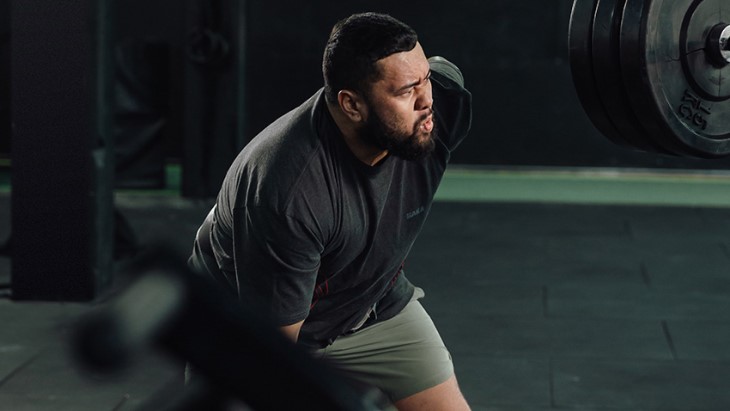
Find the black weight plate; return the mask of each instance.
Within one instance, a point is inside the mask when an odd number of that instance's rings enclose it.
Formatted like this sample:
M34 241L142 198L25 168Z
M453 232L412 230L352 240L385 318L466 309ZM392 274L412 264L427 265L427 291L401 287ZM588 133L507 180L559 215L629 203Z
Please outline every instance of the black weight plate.
M643 69L645 65L645 59L640 50L644 43L644 39L646 35L645 28L642 24L646 20L646 16L651 0L626 0L622 13L622 17L619 32L619 49L621 72L629 99L630 107L644 127L649 139L669 152L678 155L689 155L683 147L675 143L673 139L668 138L654 128L655 122L647 121L647 119L656 115L653 105L649 104L651 91L643 77Z
M570 18L569 37L569 45L571 72L573 80L580 102L592 123L607 138L617 144L629 147L633 146L619 132L608 117L596 87L594 72L594 66L592 58L592 31L594 10L597 0L574 0Z
M623 7L626 0L598 0L594 14L592 34L592 55L596 87L608 117L624 139L628 141L634 147L644 151L657 152L665 152L664 148L654 143L650 139L636 115L631 109L627 92L621 75L619 44L620 25Z
M721 16L730 16L730 4L725 0L627 0L621 26L621 64L632 107L653 139L669 150L681 155L710 158L730 155L730 99L715 102L702 97L696 88L696 78L711 74L716 68L706 61L694 67L694 72L688 74L683 67L683 49L688 53L698 53L698 48L688 45L707 40L695 36L705 36L711 28L721 22ZM718 78L720 91L729 79ZM688 37L683 45L681 38L683 30ZM706 29L690 28L697 25Z

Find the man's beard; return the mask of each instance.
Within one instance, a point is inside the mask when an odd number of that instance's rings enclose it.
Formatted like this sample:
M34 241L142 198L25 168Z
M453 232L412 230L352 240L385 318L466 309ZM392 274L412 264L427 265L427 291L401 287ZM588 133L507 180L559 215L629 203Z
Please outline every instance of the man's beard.
M419 160L425 158L432 153L435 147L435 141L437 134L437 128L434 126L429 134L421 130L421 126L432 112L421 117L416 123L410 133L407 133L396 130L385 123L377 112L371 109L370 111L371 115L359 131L360 137L364 141L369 144L384 150L388 150L389 153L406 160ZM425 134L429 137L424 141L420 141Z

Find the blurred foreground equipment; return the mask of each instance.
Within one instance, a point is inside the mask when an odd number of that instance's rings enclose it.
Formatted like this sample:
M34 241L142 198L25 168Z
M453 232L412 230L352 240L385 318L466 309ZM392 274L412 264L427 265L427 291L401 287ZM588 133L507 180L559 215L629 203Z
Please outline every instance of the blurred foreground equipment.
M209 388L200 383L178 393L180 398L169 398L166 389L166 410L212 409L224 394L239 399L256 410L342 410L349 411L384 410L387 403L379 391L357 385L338 374L326 364L311 357L306 351L289 340L274 327L236 299L232 298L208 278L196 275L165 251L157 251L141 257L131 270L137 276L113 301L84 318L76 332L74 346L77 357L85 366L97 370L112 371L125 365L138 349L148 345L153 345L192 365L197 373L205 377ZM194 403L205 406L195 408Z

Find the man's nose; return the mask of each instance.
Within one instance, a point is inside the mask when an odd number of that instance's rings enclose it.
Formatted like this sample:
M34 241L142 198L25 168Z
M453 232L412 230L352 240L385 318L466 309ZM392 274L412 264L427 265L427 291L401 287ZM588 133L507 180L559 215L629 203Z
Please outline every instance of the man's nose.
M421 89L419 97L416 101L416 105L415 107L416 111L420 111L432 108L433 103L432 90L430 83Z

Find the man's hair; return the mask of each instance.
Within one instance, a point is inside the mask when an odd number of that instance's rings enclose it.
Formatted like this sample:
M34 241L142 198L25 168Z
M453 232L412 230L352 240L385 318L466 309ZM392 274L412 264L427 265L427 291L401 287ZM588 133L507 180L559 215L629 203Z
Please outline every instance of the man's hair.
M325 95L328 102L332 103L336 102L339 91L346 89L368 94L371 83L378 80L380 75L376 66L377 61L398 52L404 52L412 50L417 42L417 34L411 27L388 15L376 13L362 13L353 15L338 22L333 28L324 51L322 67L325 87Z

